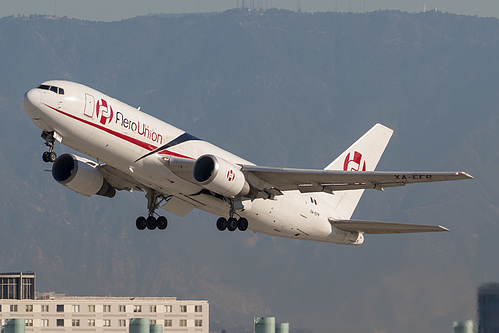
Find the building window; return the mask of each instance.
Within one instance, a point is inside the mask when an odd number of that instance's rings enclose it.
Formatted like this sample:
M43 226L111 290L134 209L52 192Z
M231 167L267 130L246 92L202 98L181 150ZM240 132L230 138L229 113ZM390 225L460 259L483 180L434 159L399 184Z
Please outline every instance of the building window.
M202 305L198 305L196 306L195 307L195 312L202 312Z
M149 308L149 312L151 312L155 313L156 311L156 305L150 305Z
M79 312L80 312L80 305L72 305L72 312L76 313Z
M164 322L164 327L172 327L172 320L170 319L165 319Z
M57 319L56 324L57 327L64 327L64 319Z
M200 319L196 319L195 322L195 327L202 327L202 320Z
M0 303L0 312L2 312L2 305Z
M106 327L110 327L111 325L111 320L107 319L105 319L103 323L103 326Z
M103 312L111 312L111 305L103 305Z
M49 327L49 320L47 319L42 319L42 321L41 326L44 327Z
M181 312L187 312L187 306L185 305L181 305L180 308Z
M22 280L21 285L22 283L22 299L34 299L34 278L26 278L24 277L20 280Z
M44 312L49 312L49 305L42 305L41 307L41 311Z
M119 322L119 326L122 327L126 327L126 320L124 319L120 319Z
M187 320L185 319L180 319L179 322L179 326L182 327L186 327L187 325Z
M88 312L95 312L95 305L88 305Z
M172 311L172 305L165 305L165 312L167 313L171 313Z
M72 326L75 327L79 327L80 325L80 320L78 319L72 319Z
M124 305L119 305L119 312L126 312L126 306Z
M20 283L20 279L18 277L14 278L0 278L0 299L24 299L18 293L18 287ZM27 298L29 297L24 297Z
M17 312L18 310L18 305L10 305L10 312Z
M58 312L64 312L64 305L57 305L56 310Z
M20 300L29 299L34 299L34 274L30 273L15 273L13 277L4 277L0 278L0 299L16 299Z
M142 312L141 305L134 305L134 312Z
M25 319L25 326L28 327L32 327L33 325L33 319Z
M95 325L95 319L88 319L88 326L94 327Z
M158 322L154 319L150 319L150 325L156 325L156 322Z
M33 305L26 305L26 312L33 312Z

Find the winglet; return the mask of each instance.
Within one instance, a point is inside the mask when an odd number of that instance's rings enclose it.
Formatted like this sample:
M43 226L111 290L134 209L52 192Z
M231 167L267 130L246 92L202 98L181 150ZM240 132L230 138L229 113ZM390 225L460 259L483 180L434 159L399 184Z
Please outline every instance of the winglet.
M458 175L463 177L461 178L463 179L474 179L474 177L469 174L465 172L457 172Z

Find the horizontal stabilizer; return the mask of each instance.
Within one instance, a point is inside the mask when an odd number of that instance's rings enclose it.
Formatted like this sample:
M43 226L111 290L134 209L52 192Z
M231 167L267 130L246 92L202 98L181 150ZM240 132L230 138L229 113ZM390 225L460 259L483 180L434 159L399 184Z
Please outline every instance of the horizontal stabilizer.
M430 232L450 231L450 230L442 226L419 225L411 224L392 223L372 221L350 220L340 220L328 219L331 225L343 231L356 232L367 234L388 234L407 233Z

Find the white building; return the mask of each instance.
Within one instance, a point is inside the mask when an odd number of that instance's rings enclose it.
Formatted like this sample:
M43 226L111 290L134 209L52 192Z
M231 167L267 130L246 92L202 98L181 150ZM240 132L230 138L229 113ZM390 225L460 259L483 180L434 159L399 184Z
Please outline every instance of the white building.
M129 318L150 318L150 323L163 325L163 332L202 333L209 333L209 301L196 300L178 300L174 297L72 297L62 296L51 293L43 295L35 299L25 299L21 300L9 299L0 299L0 326L5 324L5 319L17 318L24 319L26 323L26 332L128 332Z

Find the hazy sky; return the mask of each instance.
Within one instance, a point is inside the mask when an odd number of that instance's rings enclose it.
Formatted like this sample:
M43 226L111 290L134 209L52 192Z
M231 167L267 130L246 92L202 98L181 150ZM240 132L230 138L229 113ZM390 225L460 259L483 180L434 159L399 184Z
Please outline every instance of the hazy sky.
M110 21L153 13L183 13L221 11L236 7L241 4L243 0L131 0L19 0L0 0L0 17L15 15L46 14L91 20ZM296 10L299 3L302 11L311 12L336 10L342 12L352 12L371 11L381 9L396 9L411 12L417 12L422 10L426 2L428 10L437 8L442 11L451 13L482 16L492 16L499 17L499 0L493 0L389 0L245 0L246 6L275 7Z

